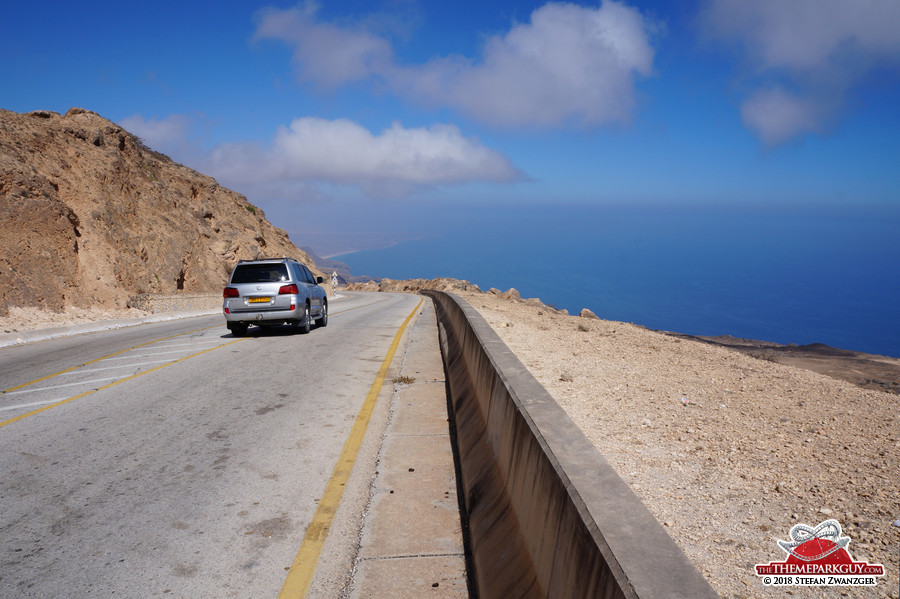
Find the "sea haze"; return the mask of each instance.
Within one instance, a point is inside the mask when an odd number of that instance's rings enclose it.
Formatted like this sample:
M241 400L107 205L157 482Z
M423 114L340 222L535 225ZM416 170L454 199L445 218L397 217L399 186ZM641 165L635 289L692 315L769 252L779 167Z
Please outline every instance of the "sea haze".
M632 322L652 328L698 335L729 335L785 343L822 343L841 348L900 357L900 212L886 208L846 211L816 209L711 211L701 209L520 206L508 209L465 209L440 217L440 230L424 239L405 242L389 248L341 255L354 274L398 279L448 277L470 280L481 288L518 289L523 297L534 297L575 314L587 307L604 319Z

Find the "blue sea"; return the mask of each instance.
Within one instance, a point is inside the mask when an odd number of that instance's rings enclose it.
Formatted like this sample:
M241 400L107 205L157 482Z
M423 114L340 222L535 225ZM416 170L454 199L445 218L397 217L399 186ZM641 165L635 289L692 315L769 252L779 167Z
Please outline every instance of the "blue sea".
M447 277L470 280L483 290L517 288L523 297L534 297L575 314L585 307L606 319L636 323L654 329L701 335L729 335L788 344L822 343L840 348L900 357L900 210L885 208L847 209L722 209L646 207L524 206L484 209L470 206L434 217L438 224L422 238L386 248L335 256L350 266L353 274L397 279Z

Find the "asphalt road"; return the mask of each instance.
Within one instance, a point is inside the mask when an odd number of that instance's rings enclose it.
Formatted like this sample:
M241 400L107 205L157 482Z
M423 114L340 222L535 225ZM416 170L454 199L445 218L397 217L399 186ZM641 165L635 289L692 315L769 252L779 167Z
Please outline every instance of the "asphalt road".
M303 335L281 330L235 340L218 316L172 321L0 349L0 434L0 597L275 597L280 590L343 445L396 332L420 299L410 295L354 294L332 302L328 326Z

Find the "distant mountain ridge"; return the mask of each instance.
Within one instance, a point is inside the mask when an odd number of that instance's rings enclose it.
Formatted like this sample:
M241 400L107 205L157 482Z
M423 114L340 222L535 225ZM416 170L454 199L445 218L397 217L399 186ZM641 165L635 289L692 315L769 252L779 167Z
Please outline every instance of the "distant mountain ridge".
M312 248L304 246L301 249L308 254L318 267L327 274L336 272L340 286L350 283L363 283L374 279L368 276L357 276L352 274L348 265L343 262L319 256Z
M146 147L139 138L93 112L74 107L64 115L46 110L22 114L0 109L0 225L0 315L5 315L10 307L39 307L61 312L66 306L124 308L136 294L220 292L234 264L240 259L273 256L295 257L321 274L310 257L291 242L287 233L268 222L262 210L248 202L247 197L220 186L216 181Z

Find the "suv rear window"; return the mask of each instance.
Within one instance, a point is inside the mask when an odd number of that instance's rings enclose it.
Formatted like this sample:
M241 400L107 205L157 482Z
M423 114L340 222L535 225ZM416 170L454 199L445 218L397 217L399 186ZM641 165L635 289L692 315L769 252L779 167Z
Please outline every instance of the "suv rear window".
M232 284L273 282L287 281L289 278L286 265L282 263L276 264L252 264L238 265L233 273L231 281Z

